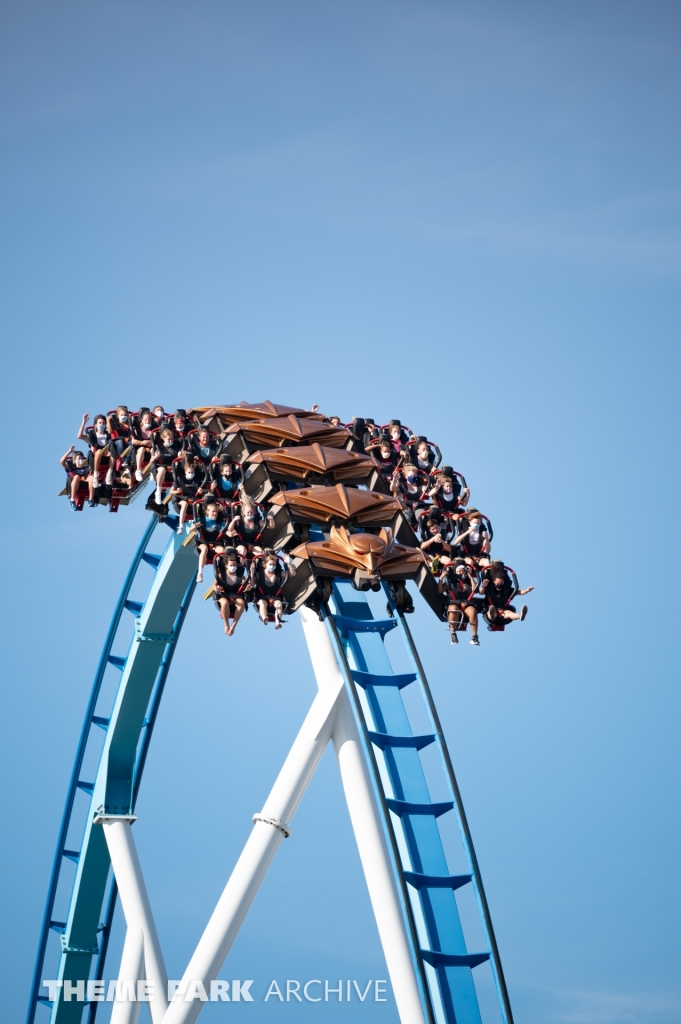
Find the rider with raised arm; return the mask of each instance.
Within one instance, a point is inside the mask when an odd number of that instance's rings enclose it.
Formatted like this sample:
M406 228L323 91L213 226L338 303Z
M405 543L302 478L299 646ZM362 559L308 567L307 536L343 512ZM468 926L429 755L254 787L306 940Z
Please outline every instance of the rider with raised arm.
M77 435L78 439L86 442L90 447L89 464L92 474L92 486L97 489L100 485L98 473L101 461L109 452L110 435L107 426L107 418L102 414L95 415L94 426L86 427L89 417L89 413L84 413L81 424Z
M251 571L255 587L255 598L261 620L267 626L270 610L273 614L275 623L275 629L280 629L282 625L281 619L284 612L284 602L282 596L283 588L288 578L295 574L296 570L288 555L282 551L278 557L276 552L271 549L267 549L253 562Z
M172 490L174 507L179 514L178 534L183 533L185 520L188 506L202 496L207 484L208 476L204 466L190 452L185 452L181 459L176 460L172 465L173 483Z
M480 597L475 597L479 587L479 580L473 569L461 558L457 558L445 569L438 583L438 589L441 594L447 594L449 599L447 614L452 645L458 643L457 631L468 619L472 633L471 644L479 647L478 628L478 611L483 602Z
M385 480L389 485L398 465L399 457L392 445L387 434L382 434L379 438L372 440L365 448L366 453L371 455L377 463L379 470Z
M232 636L241 616L246 609L248 591L252 590L254 585L249 570L240 563L238 555L235 549L227 546L222 554L216 555L213 562L214 580L214 587L213 596L224 622L224 631L227 636ZM229 620L231 617L233 621L230 626Z
M514 596L524 596L534 590L533 586L522 589L515 589L515 584L508 570L502 561L494 560L484 572L481 588L486 603L485 616L491 624L499 623L503 624L515 620L523 621L527 615L528 609L527 605L523 605L519 613L511 603Z

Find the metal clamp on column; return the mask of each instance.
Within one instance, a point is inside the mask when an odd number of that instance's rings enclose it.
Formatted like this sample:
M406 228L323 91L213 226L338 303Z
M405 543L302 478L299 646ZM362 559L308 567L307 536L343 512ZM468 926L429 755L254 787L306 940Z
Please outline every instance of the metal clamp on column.
M137 816L133 814L124 814L120 815L112 814L108 814L104 812L99 812L93 820L93 825L105 824L118 821L126 821L132 825L137 819Z
M285 838L289 837L291 833L291 827L287 824L273 817L265 816L261 814L255 814L252 819L254 823L261 822L268 824L277 829L283 832Z

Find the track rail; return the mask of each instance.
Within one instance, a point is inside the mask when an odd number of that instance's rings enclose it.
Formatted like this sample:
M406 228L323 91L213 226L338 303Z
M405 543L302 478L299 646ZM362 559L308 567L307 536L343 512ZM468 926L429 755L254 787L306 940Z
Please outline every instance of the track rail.
M367 757L371 765L386 830L393 852L393 862L403 896L403 908L412 944L414 966L422 981L425 1018L438 1024L480 1024L481 1018L472 970L490 960L503 1024L513 1024L512 1012L481 875L455 774L426 676L406 622L384 586L393 617L387 620L374 620L366 599L347 583L336 580L327 610L327 622L364 737ZM454 892L469 884L473 886L487 949L473 952L468 950ZM469 871L456 875L450 874L436 819L454 810ZM434 744L452 800L433 803L418 752ZM400 691L416 682L433 731L415 736ZM384 645L386 634L397 626L416 672L396 676Z

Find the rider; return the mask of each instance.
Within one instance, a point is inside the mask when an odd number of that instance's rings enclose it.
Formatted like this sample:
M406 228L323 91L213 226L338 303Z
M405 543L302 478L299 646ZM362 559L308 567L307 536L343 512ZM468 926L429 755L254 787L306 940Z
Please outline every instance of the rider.
M458 477L450 466L445 466L435 475L434 482L428 493L436 505L440 508L451 513L459 513L469 500L470 493L467 487L463 487Z
M78 511L76 500L81 483L87 480L89 498L87 507L94 507L98 504L94 499L93 481L87 459L84 453L73 446L61 457L60 462L67 475L67 488L69 493L71 510Z
M132 433L130 423L130 415L127 406L119 405L115 412L110 413L107 418L107 428L110 435L109 448L111 458L105 481L108 487L113 485L115 465L118 460L122 460L127 464L131 463Z
M183 448L182 440L175 436L173 429L168 425L153 433L153 441L154 449L151 462L156 465L155 478L156 482L155 501L159 506L163 500L162 490L166 475L171 469L173 462L181 455Z
M510 602L514 596L523 596L534 590L533 586L522 589L515 590L514 582L503 562L495 559L485 571L481 587L486 603L485 617L492 624L501 621L502 624L515 620L523 621L527 615L528 607L523 605L519 614Z
M457 536L455 542L457 554L464 558L467 563L483 567L489 565L491 548L492 532L491 525L476 508L471 508L465 515L460 517L459 521L460 531Z
M249 571L240 563L237 552L233 547L224 548L224 553L215 556L213 564L214 578L214 586L213 597L223 619L225 634L229 636L233 634L240 617L246 609L247 599L246 595L254 587ZM230 618L234 619L230 626L229 622Z
M246 495L242 495L237 514L232 520L226 532L228 537L235 539L237 551L242 558L247 561L262 555L263 550L259 543L260 539L266 528L274 526L274 520L272 516L264 513L262 509Z
M387 434L382 434L380 437L372 441L366 446L365 451L373 457L377 463L381 474L389 485L398 464L398 456L393 447Z
M92 485L97 489L100 485L98 473L100 463L103 457L107 456L109 450L108 446L111 438L107 426L107 420L105 414L98 414L94 420L94 426L85 428L89 418L89 413L84 413L77 437L90 445L89 465L92 472Z
M461 558L456 558L446 569L443 573L438 584L438 589L441 594L447 593L449 598L447 613L452 645L458 643L457 631L464 624L464 615L471 626L472 635L471 644L479 647L478 628L478 610L482 602L480 598L475 598L479 583L470 566Z
M136 452L136 462L135 479L140 483L143 479L143 466L145 457L150 458L152 453L153 443L153 437L155 429L153 416L150 410L145 409L139 412L132 425L132 445Z
M158 405L152 409L153 426L158 429L166 425L166 415L162 405Z
M386 428L392 445L395 451L399 454L409 441L412 436L407 428L403 427L399 419L392 419Z
M222 501L231 503L237 500L239 488L243 480L243 472L240 464L229 455L223 453L218 462L213 462L211 466L212 480L211 489Z
M197 582L203 582L203 570L210 550L217 554L222 554L224 550L224 539L228 523L228 516L212 494L207 494L204 499L203 503L197 503L194 509L195 519L195 525L197 532L196 544L199 551L199 562L197 576Z
M179 523L177 529L178 534L183 533L187 509L189 505L202 495L207 482L207 474L203 465L189 452L185 452L181 460L177 460L172 464L173 484L172 491L175 510L179 512Z
M410 524L414 525L417 510L426 506L427 477L425 473L409 463L403 467L395 469L390 484L390 490L395 496L399 497L405 507L405 515Z
M187 448L196 458L200 459L204 466L208 467L214 458L219 455L221 447L221 443L217 436L209 431L207 427L203 426L196 431L192 432L187 441Z
M437 447L427 440L426 436L418 436L413 442L408 445L406 450L408 461L429 475L435 467L438 460L438 452Z
M290 576L295 575L296 570L288 555L282 551L280 556L284 563L282 566L276 552L271 549L265 549L260 557L254 560L251 571L255 586L257 607L263 624L267 625L270 610L274 613L275 629L280 629L282 625L281 619L285 609L284 602L281 597L284 585Z
M420 547L433 574L437 575L441 568L450 563L452 549L447 537L449 523L442 515L439 509L432 509L425 520L421 525L421 534L424 538L421 543Z
M176 435L184 441L192 430L195 429L189 418L185 409L178 408L173 415L172 420L172 425Z

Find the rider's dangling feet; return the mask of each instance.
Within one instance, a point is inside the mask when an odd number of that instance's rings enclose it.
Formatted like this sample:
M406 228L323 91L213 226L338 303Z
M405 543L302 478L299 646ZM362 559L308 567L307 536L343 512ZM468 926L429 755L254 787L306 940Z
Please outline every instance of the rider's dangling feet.
M528 610L528 606L524 605L523 605L521 609L520 617L520 621L524 621L526 617Z
M70 503L70 507L72 511L76 512L78 511L78 507L75 501L71 500Z
M470 643L475 646L480 646L479 638L478 638L477 634L472 636Z
M97 507L98 502L94 500L88 500L87 504L89 508L93 508Z
M201 572L200 571L197 575L197 583L199 583L203 582L203 573Z
M450 638L451 644L458 644L458 637L455 631L451 631Z

